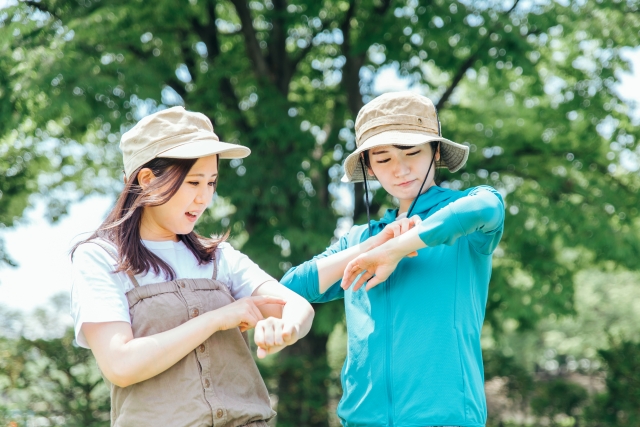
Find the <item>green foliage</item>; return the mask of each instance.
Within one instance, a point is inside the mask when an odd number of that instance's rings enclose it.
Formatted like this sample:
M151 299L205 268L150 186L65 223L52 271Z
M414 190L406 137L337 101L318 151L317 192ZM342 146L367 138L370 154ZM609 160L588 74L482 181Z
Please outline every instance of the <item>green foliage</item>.
M552 419L556 416L560 414L571 416L576 414L577 412L587 399L588 395L586 390L581 386L562 379L554 379L547 382L542 382L538 384L535 394L531 401L531 407L534 413L539 416L545 416Z
M4 417L1 421L15 421L22 427L26 419L43 419L55 424L63 420L64 426L91 427L109 426L109 406L108 391L101 377L91 353L73 344L74 337L73 330L69 329L62 338L29 340L25 338L14 340L2 339L0 346L4 351L0 364L0 378L4 391L3 401Z
M607 371L606 383L607 387L607 392L598 396L595 400L595 404L588 409L588 418L593 426L610 426L623 427L640 425L640 343L626 341L613 344L609 350L600 350L599 353L606 365Z
M640 407L640 398L632 393L637 357L634 353L637 344L628 343L629 338L640 336L640 322L638 306L640 299L640 277L637 273L585 270L576 275L575 314L571 316L552 316L538 323L533 330L525 332L512 330L513 325L508 325L498 341L487 340L483 342L486 380L491 383L497 380L502 384L499 394L506 400L498 412L489 413L492 425L528 425L521 419L537 420L541 423L554 422L575 425L611 426L618 425L617 413L633 421L633 408ZM612 390L618 390L614 397Z

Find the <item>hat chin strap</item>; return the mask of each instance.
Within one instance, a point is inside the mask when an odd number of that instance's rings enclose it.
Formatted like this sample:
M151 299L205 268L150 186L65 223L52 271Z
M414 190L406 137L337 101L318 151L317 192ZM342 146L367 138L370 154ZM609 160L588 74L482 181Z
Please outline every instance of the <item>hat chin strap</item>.
M439 140L438 143L435 150L434 150L430 165L427 173L425 177L415 198L410 206L409 210L407 212L407 218L410 218L412 212L418 199L422 193L422 190L428 178L434 162L436 154L439 150L440 144ZM441 138L442 135L441 128L441 123L439 119L439 114L436 108L436 117L438 125L438 134Z
M359 159L362 168L364 180L363 179L364 187L365 199L365 203L367 215L367 223L368 227L369 237L373 236L372 235L370 216L370 210L368 193L367 176L367 172L366 170L362 155Z
M430 174L430 172L433 166L436 154L438 151L440 143L438 141L438 145L434 151L434 153L431 160L428 171L422 183L418 192L418 193L414 199L407 212L407 218L410 218L412 212L418 199L421 195L422 194L422 190Z

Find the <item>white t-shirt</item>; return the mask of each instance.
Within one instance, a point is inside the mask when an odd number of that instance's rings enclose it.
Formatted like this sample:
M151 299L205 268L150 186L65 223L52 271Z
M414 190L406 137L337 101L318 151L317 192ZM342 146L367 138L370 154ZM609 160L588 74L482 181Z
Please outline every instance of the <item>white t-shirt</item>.
M99 245L92 243L79 245L73 256L72 267L71 313L74 320L76 341L81 347L89 348L81 329L84 322L94 323L120 321L131 323L128 303L125 293L134 288L127 274L123 272L113 274L116 263L112 256ZM218 246L215 256L217 264L217 279L226 284L234 298L238 299L252 294L261 284L274 279L242 253L236 250L229 244L225 242ZM152 252L170 265L173 269L177 279L188 278L213 278L213 262L199 266L197 260L188 248L181 242L165 241L159 242L142 240L143 244ZM151 271L145 275L135 275L140 286L169 281L166 277L156 275Z

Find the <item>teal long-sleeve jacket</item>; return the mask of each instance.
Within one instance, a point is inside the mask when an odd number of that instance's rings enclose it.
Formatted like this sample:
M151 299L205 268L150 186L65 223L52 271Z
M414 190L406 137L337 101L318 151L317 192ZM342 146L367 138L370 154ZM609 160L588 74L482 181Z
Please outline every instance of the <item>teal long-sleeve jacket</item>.
M388 279L371 290L343 291L338 282L320 295L316 259L329 256L368 239L367 225L354 226L344 237L311 260L289 270L282 279L282 283L311 302L326 302L344 297L348 335L347 355L342 372L343 395L338 407L338 414L344 426L388 426L407 427L430 426L484 426L486 422L486 401L484 393L484 376L480 339L491 273L491 257L502 236L504 221L504 206L502 198L494 188L484 186L458 191L433 186L419 197L414 210L423 220L419 226L419 235L427 247L418 251L418 257L403 259ZM376 234L396 219L397 210L389 210L380 220L372 222L372 234Z

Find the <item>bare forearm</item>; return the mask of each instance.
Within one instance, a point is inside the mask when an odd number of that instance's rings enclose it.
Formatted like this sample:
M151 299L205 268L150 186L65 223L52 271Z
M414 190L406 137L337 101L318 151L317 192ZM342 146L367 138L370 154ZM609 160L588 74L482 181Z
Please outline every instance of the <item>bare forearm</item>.
M116 385L123 387L149 379L165 371L187 355L219 329L215 310L203 314L177 327L164 332L145 337L133 338L120 334L114 335L109 345L110 351L102 351L102 357L98 357L98 352L94 351L98 360L99 365L106 377Z
M418 228L415 228L402 235L388 241L381 245L379 249L386 251L394 259L400 259L410 253L426 247L426 246L420 237Z
M289 301L284 307L282 315L282 320L299 325L298 334L298 339L300 339L307 335L311 327L315 313L310 304L300 296L296 295L294 301Z
M366 252L371 249L369 243L367 241L360 243L360 244L326 257L317 259L316 264L318 270L319 290L322 295L328 288L342 278L344 270L349 262L362 253Z

